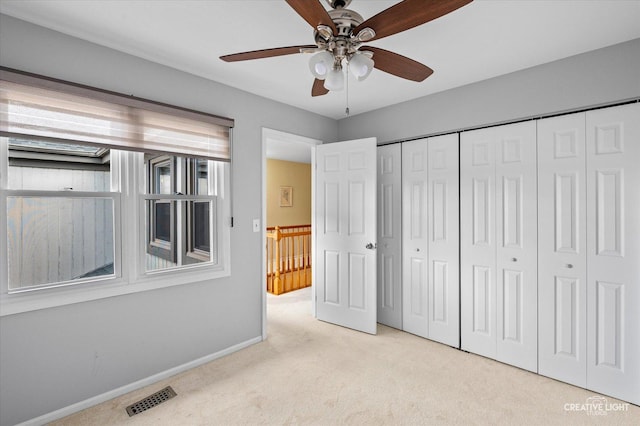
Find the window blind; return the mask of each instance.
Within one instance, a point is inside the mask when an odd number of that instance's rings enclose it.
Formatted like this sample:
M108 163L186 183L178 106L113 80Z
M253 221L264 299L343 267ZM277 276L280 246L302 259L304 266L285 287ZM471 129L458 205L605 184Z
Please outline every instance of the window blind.
M117 149L150 152L158 152L223 161L231 161L230 131L234 120L89 87L6 69L0 69L0 135L17 138L59 142L88 144Z

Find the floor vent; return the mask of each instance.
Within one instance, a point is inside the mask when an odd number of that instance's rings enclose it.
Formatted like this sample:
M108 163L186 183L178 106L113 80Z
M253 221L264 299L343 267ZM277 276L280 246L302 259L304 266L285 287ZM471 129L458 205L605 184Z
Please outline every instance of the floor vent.
M176 396L177 395L173 389L169 386L127 407L126 410L129 416L133 416L156 406Z

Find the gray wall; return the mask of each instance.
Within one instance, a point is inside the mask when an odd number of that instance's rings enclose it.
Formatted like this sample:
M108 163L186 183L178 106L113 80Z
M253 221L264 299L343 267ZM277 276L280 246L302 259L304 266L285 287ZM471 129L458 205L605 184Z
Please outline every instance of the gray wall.
M231 277L212 281L139 293L7 316L0 318L0 424L8 425L34 418L208 355L262 335L262 305L261 248L260 233L252 233L252 219L261 217L261 126L327 141L337 140L337 125L335 121L106 48L52 31L0 14L0 65L76 82L207 112L235 119L234 140L233 191L235 226L231 232Z
M640 38L631 41L571 57L443 92L340 120L338 124L338 140L345 140L376 136L379 143L441 133L594 106L640 97Z

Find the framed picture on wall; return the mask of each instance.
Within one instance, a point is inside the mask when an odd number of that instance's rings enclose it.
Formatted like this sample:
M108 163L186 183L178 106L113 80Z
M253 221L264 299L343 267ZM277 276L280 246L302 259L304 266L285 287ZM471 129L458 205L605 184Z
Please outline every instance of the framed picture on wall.
M279 203L280 207L292 207L292 187L290 186L281 186L280 189L280 201Z

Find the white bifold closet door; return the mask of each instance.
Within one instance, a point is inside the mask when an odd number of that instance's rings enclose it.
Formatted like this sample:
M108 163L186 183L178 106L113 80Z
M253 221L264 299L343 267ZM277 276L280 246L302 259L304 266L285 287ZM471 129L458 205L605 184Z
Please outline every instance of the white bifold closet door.
M401 158L401 147L400 143L377 147L377 154L378 164L377 168L378 206L378 237L377 256L378 304L377 319L379 323L402 330L402 233Z
M587 182L587 388L640 405L640 103L586 112Z
M539 372L544 375L638 404L640 400L640 243L640 104L633 104L541 120L538 124L539 184Z
M539 232L538 252L539 266L538 276L539 314L539 373L581 387L586 387L587 339L587 287L586 264L587 253L586 222L586 162L585 139L585 113L578 113L538 121L538 206Z
M403 330L427 338L428 336L428 234L427 219L428 209L427 202L428 176L427 139L402 143L402 197L403 203L402 212L403 246L402 252L403 262L402 296L403 300Z
M537 371L537 216L536 161L536 123L532 121L465 132L461 136L460 172L461 252L461 348L466 350L532 371Z
M428 156L429 164L428 181L429 219L428 223L429 243L428 249L429 259L428 297L429 301L429 313L428 338L452 346L459 347L460 342L459 323L459 173L459 138L458 134L428 138Z
M403 267L402 292L402 326L405 331L453 346L459 347L459 251L458 134L453 134L402 143L402 223L403 245L402 249Z

